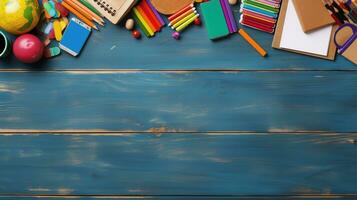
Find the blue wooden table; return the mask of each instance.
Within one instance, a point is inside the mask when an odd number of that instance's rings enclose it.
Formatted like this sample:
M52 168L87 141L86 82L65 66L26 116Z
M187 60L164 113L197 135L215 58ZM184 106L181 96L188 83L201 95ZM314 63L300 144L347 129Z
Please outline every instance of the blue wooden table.
M9 200L48 198L56 199L77 198L81 200L94 198L117 199L145 198L164 199L182 199L186 198L207 199L239 198L296 199L336 198L357 199L357 67L340 56L333 62L271 49L272 35L246 29L269 53L268 58L262 58L238 35L214 42L208 40L204 27L192 27L184 33L181 41L173 40L167 27L153 39L133 40L129 32L118 26L108 25L99 32L94 32L80 57L76 58L64 54L54 59L27 66L16 61L11 57L0 62L0 198Z

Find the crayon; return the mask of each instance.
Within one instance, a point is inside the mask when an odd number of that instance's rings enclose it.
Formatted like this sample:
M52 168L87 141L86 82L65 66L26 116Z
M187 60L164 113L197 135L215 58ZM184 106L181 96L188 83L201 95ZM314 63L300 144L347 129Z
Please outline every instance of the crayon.
M254 39L250 37L251 36L242 29L239 29L238 33L255 49L262 57L264 57L268 54L267 53Z

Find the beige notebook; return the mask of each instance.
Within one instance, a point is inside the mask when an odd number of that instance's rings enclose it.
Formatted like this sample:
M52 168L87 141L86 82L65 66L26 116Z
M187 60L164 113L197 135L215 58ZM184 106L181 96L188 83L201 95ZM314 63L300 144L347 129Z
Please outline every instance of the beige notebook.
M111 22L114 24L117 24L130 10L134 5L136 1L134 0L87 0L90 4L96 8L99 12Z
M324 6L324 3L320 0L293 0L294 5L301 25L303 30L305 33L313 31L321 28L335 23L335 22L327 10Z

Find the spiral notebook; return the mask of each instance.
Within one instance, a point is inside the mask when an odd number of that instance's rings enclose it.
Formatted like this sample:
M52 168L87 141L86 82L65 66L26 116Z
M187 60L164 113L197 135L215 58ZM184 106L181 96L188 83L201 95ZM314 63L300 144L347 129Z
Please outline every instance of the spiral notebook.
M94 7L106 18L111 22L114 24L117 24L130 10L134 5L136 2L136 0L88 0L89 3Z

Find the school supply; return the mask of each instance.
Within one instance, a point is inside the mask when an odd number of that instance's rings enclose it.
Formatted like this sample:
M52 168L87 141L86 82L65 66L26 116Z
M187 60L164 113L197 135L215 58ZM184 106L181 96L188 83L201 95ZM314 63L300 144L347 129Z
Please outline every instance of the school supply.
M76 56L80 53L86 42L91 32L91 27L87 25L81 21L75 18L72 18L66 29L60 42L59 47L63 50L74 56Z
M209 38L211 39L215 39L223 37L228 35L237 31L237 26L235 21L230 7L227 2L227 0L211 0L211 1L204 3L201 4L201 10L204 20L203 20L207 30Z
M324 3L325 7L333 17L338 25L341 25L347 22L349 22L349 20L346 16L344 12L335 1L331 0L322 0Z
M68 4L67 3L66 1L62 1L62 5L78 18L89 26L97 30L98 30L97 26L89 19L86 17L81 13L72 7Z
M251 37L247 32L242 29L239 29L238 33L255 49L262 57L265 57L267 54L267 52L252 38Z
M306 55L313 56L325 59L334 60L336 53L336 48L333 41L332 33L336 30L337 26L330 26L322 28L321 29L308 34L304 32L299 24L299 20L292 0L283 0L277 25L274 37L272 46L275 48L302 54Z
M97 15L101 17L103 17L103 15L95 8L86 0L79 0L81 3Z
M357 26L347 23L339 27L335 33L334 38L335 45L336 45L338 49L338 53L340 54L355 64L357 64Z
M273 33L275 29L278 15L280 7L281 0L243 0L241 6L240 11L241 15L240 20L240 24L251 28L270 33Z
M305 33L313 31L326 26L331 25L335 23L334 19L333 19L325 8L323 2L320 0L293 0L294 5L302 28Z
M82 13L89 19L94 21L102 26L104 25L104 20L99 16L93 12L77 0L64 0L67 1L73 2L73 7Z
M195 1L193 0L151 0L151 2L155 9L161 13L165 15L171 15L177 12L186 6L193 3Z
M169 24L168 24L172 29L177 31L178 32L182 31L183 30L195 21L199 16L199 15L196 10L196 9L193 4L191 4L183 8L176 13L169 17ZM178 39L180 34L176 33L172 36L176 39Z
M88 2L105 17L111 22L116 25L130 10L134 5L136 1L137 0L87 0Z
M151 37L155 35L155 33L160 31L161 29L165 24L163 20L159 14L155 13L155 9L151 9L154 7L151 4L150 0L143 0L133 8L133 16L136 21L139 25L142 30L147 37Z

